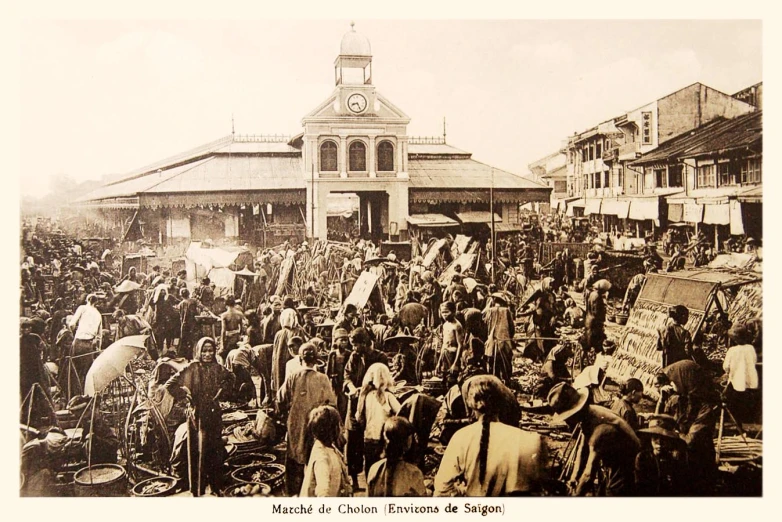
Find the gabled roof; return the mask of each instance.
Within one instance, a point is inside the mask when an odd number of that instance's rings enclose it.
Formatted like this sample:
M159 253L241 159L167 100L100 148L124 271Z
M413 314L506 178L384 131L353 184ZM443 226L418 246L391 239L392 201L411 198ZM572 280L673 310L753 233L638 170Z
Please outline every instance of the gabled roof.
M411 189L421 189L442 188L446 189L471 188L489 189L493 184L495 189L522 189L551 191L549 187L531 180L500 169L495 168L470 158L449 158L418 159L412 158L408 159L408 169Z
M686 158L695 158L703 156L724 154L734 150L754 148L762 148L762 111L757 111L730 119L720 118L671 139L652 151L642 156L630 165L639 165L674 162Z

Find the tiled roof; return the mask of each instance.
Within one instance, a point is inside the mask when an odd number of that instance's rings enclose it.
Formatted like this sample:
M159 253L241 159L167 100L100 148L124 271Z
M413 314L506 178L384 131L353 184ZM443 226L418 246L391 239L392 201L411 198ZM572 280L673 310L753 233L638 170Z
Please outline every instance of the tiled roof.
M490 166L472 159L463 158L412 159L408 160L408 171L410 178L410 189L451 188L478 188L487 189L492 186L492 170L493 172L493 185L495 189L513 189L540 190L551 191L549 187L531 180Z
M640 165L675 161L679 159L720 154L733 150L757 146L762 146L762 111L758 111L730 119L719 119L673 138L652 151L642 156L630 165Z

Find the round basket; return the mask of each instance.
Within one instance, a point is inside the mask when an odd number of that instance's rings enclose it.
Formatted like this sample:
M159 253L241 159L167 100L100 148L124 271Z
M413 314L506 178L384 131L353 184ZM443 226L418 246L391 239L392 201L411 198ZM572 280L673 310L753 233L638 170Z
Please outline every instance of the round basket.
M612 314L610 314L606 316L607 321L614 323L616 323L616 316Z
M273 489L280 487L284 481L285 466L274 463L262 464L245 466L234 470L230 476L237 482L243 484L248 484L263 483L268 485ZM260 471L261 477L254 476Z
M226 497L266 497L270 496L272 489L268 484L262 483L240 483L228 487L223 490L223 495ZM254 494L247 494L242 491L249 485L254 486L259 486L259 491Z
M277 458L274 454L268 453L257 453L253 453L237 454L227 459L226 464L230 467L235 469L247 466L263 464L268 464L276 462Z
M627 324L628 320L628 316L623 314L617 314L616 317L616 323L623 326Z
M159 476L144 480L138 483L132 488L131 493L133 497L151 498L158 497L165 497L173 495L176 490L177 479L173 477L163 476Z
M127 473L123 467L115 464L97 464L90 467L85 467L76 472L74 476L74 481L75 485L74 489L76 497L125 497L128 495L127 484Z

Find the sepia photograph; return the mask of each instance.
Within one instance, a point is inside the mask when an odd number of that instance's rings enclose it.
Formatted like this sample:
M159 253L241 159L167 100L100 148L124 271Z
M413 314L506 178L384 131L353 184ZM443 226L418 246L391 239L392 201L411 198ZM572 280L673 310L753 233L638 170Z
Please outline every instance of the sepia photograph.
M763 21L758 19L646 20L399 19L341 18L298 20L244 19L233 20L44 18L20 20L19 327L19 497L477 497L472 514L500 514L492 497L763 497ZM346 502L339 514L377 514L376 508ZM299 514L278 503L271 514Z

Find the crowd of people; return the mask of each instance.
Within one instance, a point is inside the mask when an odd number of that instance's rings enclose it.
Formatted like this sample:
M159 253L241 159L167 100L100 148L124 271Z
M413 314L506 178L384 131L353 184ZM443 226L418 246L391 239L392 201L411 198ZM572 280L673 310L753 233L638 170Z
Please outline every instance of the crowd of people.
M582 262L583 276L568 251L558 252L549 264L539 265L538 246L551 230L535 229L480 246L489 260L495 251L500 283L490 283L489 266L450 266L447 279L443 258L426 265L420 254L405 262L391 252L383 257L372 241L354 241L337 256L306 243L259 251L254 264L237 271L233 288L219 288L206 277L194 284L184 269L174 272L155 264L146 275L133 267L121 274L121 257L110 250L91 252L65 236L26 238L21 273L21 399L30 399L32 423L44 428L45 402L60 410L83 399L85 377L95 356L110 343L131 335L148 335L145 356L154 361L172 361L181 369L159 381L155 401L173 400L187 405L187 420L176 427L171 461L180 486L196 495L222 494L226 454L222 435L221 402L250 403L269 412L286 433L285 495L348 496L364 490L369 496L484 496L549 494L554 491L546 439L518 427L521 416L513 365L520 336L523 356L543 364L544 381L534 394L547 400L557 420L570 426L581 446L573 454L567 492L574 495L668 495L707 494L713 491L714 467L706 468L721 396L695 360L684 307L676 307L659 341L665 368L658 379L662 397L659 410L643 427L635 410L644 390L639 380L627 380L615 399L604 393L605 371L616 345L606 336L607 294L612 289L599 243ZM752 343L752 334L738 324L730 332L735 345L725 363L734 395L757 387L748 350L735 349ZM362 309L346 301L363 270L376 276L381 304L369 303ZM623 305L627 310L633 305L647 273L663 269L661 257L652 246L645 251L644 270L628 286ZM442 460L431 483L424 482L425 457L430 441L443 446ZM562 327L584 331L575 343L559 338ZM287 261L304 276L279 279ZM33 401L37 389L47 396L47 401ZM599 491L592 488L597 475L601 475ZM539 279L534 291L527 290L533 279ZM443 249L448 259L453 240Z

